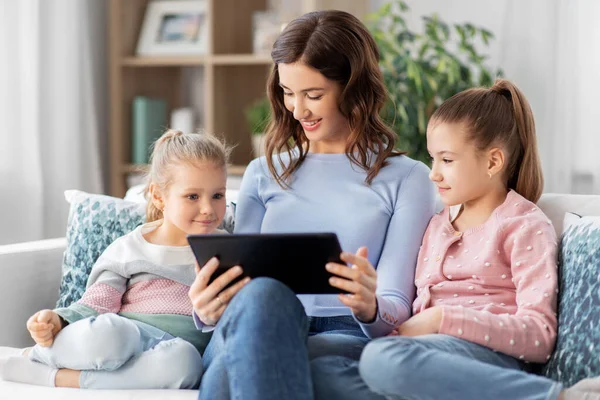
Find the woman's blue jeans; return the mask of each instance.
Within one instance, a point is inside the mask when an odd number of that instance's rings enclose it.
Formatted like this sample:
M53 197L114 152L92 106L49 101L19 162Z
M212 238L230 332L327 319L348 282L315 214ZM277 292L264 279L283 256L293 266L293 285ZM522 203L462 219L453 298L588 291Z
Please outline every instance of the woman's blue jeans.
M200 390L199 399L223 400L227 399L262 400L309 400L314 398L309 359L326 355L336 355L357 359L368 341L352 317L308 318L302 305L293 292L283 284L270 278L256 278L246 285L231 301L216 328L203 356L204 370Z

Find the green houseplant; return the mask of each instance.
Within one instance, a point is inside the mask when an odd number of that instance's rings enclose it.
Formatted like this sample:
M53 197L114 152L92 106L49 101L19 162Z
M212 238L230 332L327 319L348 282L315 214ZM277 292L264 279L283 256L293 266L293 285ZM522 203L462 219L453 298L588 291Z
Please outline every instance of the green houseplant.
M257 157L264 155L264 139L266 127L270 119L270 104L268 99L266 96L256 100L244 109L248 129L252 135L252 141L254 156Z
M367 24L376 41L381 54L380 65L390 98L383 112L383 117L393 128L399 136L398 146L413 158L429 163L429 157L426 146L426 129L429 118L438 106L446 99L461 91L471 87L491 85L495 77L502 75L501 69L493 72L484 65L486 57L475 49L478 43L486 47L494 36L489 30L467 23L450 25L439 19L437 15L423 17L424 33L420 34L409 30L404 15L410 9L403 0L394 0L384 5L376 12L368 16Z
M253 134L263 134L269 121L270 117L270 104L268 98L265 96L256 100L248 106L245 110L245 115L247 124L249 131Z

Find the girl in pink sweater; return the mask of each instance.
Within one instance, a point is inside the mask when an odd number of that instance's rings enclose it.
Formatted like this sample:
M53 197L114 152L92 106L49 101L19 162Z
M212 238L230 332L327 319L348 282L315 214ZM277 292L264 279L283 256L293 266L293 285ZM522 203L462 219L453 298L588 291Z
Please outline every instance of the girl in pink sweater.
M431 117L427 133L428 149L433 161L430 178L437 186L446 209L433 217L425 234L418 257L415 282L416 298L413 304L414 316L399 326L393 336L372 341L363 351L359 365L343 359L319 359L312 363L316 398L469 400L474 399L579 399L573 388L562 393L561 384L522 371L528 363L544 363L549 359L555 345L557 326L557 238L550 220L535 204L542 193L543 181L536 140L533 115L527 100L518 88L506 80L498 80L492 87L466 90L445 101Z

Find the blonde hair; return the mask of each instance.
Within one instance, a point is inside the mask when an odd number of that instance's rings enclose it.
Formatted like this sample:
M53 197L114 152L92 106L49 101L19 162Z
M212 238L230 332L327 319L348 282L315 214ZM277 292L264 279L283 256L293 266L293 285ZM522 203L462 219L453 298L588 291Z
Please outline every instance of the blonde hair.
M231 149L221 140L213 135L205 133L184 133L180 131L169 129L154 143L147 175L147 184L145 190L145 194L148 199L146 211L146 221L151 222L163 218L162 210L158 209L149 197L151 184L155 185L162 191L166 191L172 182L171 166L185 163L203 163L208 162L218 167L226 169Z
M431 117L432 122L464 123L468 131L470 139L474 141L479 150L485 150L496 144L504 145L508 159L505 175L506 184L509 189L513 189L525 198L535 203L540 198L544 183L540 159L538 152L534 118L531 108L525 96L517 86L508 80L498 79L491 88L475 88L466 90L455 95L441 104Z

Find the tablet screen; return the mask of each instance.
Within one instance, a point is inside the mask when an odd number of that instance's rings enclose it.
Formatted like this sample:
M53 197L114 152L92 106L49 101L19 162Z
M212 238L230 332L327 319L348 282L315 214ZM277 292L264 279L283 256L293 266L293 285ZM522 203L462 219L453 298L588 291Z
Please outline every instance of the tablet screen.
M329 262L345 263L340 260L341 248L337 236L333 233L296 233L292 234L244 234L222 235L189 235L188 240L199 265L203 266L211 257L217 257L220 261L219 267L211 278L211 282L228 269L239 264L245 272L238 280L246 276L253 278L260 277L269 277L279 280L289 287L297 294L336 294L343 291L331 286L328 281L332 274L325 270L325 265Z

